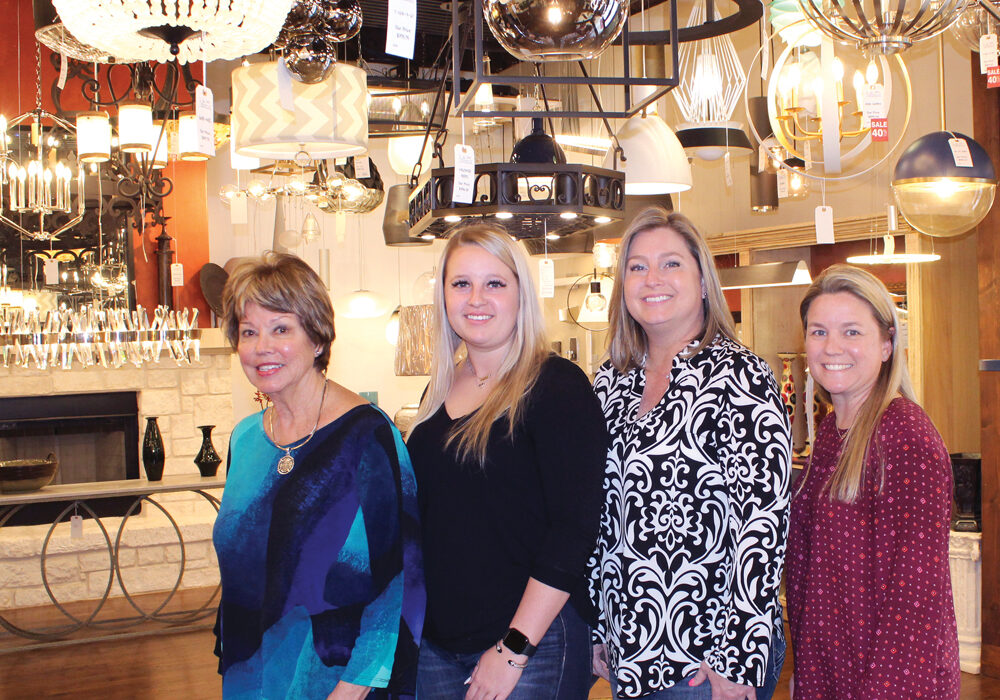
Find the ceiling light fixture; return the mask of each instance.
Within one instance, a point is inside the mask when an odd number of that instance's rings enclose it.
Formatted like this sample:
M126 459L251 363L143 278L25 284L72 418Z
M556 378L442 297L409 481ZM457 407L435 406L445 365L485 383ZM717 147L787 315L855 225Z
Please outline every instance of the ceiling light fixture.
M624 152L625 194L646 195L684 192L692 187L691 167L683 147L678 138L657 114L635 116L626 120L618 131L616 137ZM614 154L609 152L605 159L605 168L613 163Z
M161 2L157 0L137 0L125 3L120 0L52 0L59 17L76 39L111 55L130 61L154 60L161 62L176 60L180 63L221 59L233 59L258 52L275 41L292 4L292 0L230 0L226 2Z
M783 262L761 263L729 268L720 268L718 272L722 289L758 288L807 285L813 282L807 265L804 260Z

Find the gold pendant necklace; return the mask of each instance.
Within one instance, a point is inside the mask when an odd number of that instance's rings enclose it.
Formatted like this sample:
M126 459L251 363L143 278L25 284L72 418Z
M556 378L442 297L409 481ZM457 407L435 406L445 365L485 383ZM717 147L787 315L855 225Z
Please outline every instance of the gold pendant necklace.
M328 381L324 379L324 383L319 410L316 421L311 432L303 441L296 445L283 446L277 443L275 439L265 433L271 443L277 448L286 453L277 461L277 472L282 475L286 475L291 472L295 465L295 461L292 455L292 451L302 447L311 440L318 428L322 413L322 410L328 385ZM276 409L272 407L269 417L269 427L271 435L275 436L273 425L273 417Z
M492 375L492 373L489 373L481 378L476 371L470 359L466 356L466 362L477 384L477 388L483 388Z

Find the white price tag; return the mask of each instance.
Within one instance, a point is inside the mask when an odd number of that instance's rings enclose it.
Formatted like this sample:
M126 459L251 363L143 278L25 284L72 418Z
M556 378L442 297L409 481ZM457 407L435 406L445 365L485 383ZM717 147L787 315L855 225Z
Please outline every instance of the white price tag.
M864 92L864 101L862 119L862 127L867 129L872 119L886 118L885 99L885 92L882 84L866 85Z
M170 266L170 274L171 286L176 287L183 287L185 283L183 269L183 264L179 263L172 263Z
M973 160L966 140L961 138L950 138L948 141L956 167L973 167Z
M344 212L336 212L334 215L334 221L335 241L338 243L343 243L345 239L346 221Z
M812 150L810 141L805 141L803 145L803 157L805 164L805 170L810 171L813 167L812 155L811 150Z
M982 74L986 74L989 68L998 65L998 38L996 33L990 33L981 36L979 42L980 70Z
M214 127L214 107L212 90L200 85L195 90L195 106L198 140L198 151L211 156L215 156Z
M70 535L72 539L80 539L83 535L83 520L82 516L76 515L70 516Z
M460 203L471 204L473 200L475 187L475 153L472 145L456 144L454 148L454 180L452 196L452 203Z
M758 170L761 171L765 170L770 164L770 154L769 150L765 144L761 143L758 150Z
M59 276L58 261L54 259L46 259L43 263L43 271L45 283L47 285L55 285L59 283Z
M539 289L541 298L553 298L555 295L555 287L554 264L553 260L549 258L543 258L539 260Z
M417 9L416 0L388 0L388 21L386 39L386 53L409 59L413 59L414 49Z
M788 198L789 192L788 171L782 167L777 171L777 193L779 199L783 199Z
M354 156L354 177L359 180L366 179L371 177L369 156L365 155Z
M292 88L292 76L286 66L284 58L280 58L277 70L277 78L279 102L281 108L287 111L294 111L294 100Z
M831 244L835 242L833 217L833 210L831 206L822 205L815 208L815 216L816 238L817 244Z
M60 70L57 84L58 90L63 90L67 81L68 73L68 59L65 53L60 53Z
M234 194L230 201L231 220L231 224L236 225L243 225L248 223L248 210L246 193L241 191Z
M724 169L725 183L728 189L733 186L733 176L730 152L727 150L724 156Z

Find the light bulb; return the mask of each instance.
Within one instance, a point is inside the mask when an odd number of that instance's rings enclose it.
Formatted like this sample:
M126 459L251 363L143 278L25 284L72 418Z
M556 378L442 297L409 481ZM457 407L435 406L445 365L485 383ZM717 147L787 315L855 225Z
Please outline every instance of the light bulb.
M835 57L832 62L831 67L832 76L835 80L839 81L843 79L844 75L844 68L843 63L839 57Z
M878 68L874 59L871 59L868 64L866 70L865 78L868 85L875 85L879 76Z
M942 179L935 183L934 191L937 196L942 199L950 199L958 192L960 188L959 184L952 180L948 179Z
M562 21L562 10L557 2L552 2L547 9L546 16L549 23L553 25L559 25Z

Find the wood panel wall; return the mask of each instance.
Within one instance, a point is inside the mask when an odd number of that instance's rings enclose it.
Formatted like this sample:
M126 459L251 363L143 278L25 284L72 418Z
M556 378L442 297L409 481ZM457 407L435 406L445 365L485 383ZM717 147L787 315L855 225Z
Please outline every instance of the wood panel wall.
M982 673L1000 679L1000 562L1000 372L979 372L981 423L982 481ZM1000 210L995 203L992 211L979 226L977 246L979 319L979 358L1000 358ZM1000 165L1000 90L986 88L985 76L979 74L978 61L972 61L974 137L989 153L995 165Z

